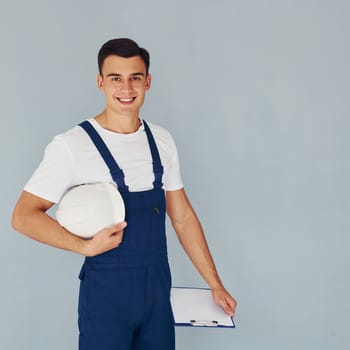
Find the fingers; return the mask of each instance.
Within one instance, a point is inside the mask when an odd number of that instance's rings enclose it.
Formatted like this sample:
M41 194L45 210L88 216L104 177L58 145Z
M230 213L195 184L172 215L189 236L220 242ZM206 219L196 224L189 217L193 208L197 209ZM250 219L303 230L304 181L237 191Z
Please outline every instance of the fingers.
M218 304L224 309L225 313L232 317L234 316L235 310L235 306L230 303L229 302L226 298L223 298L218 301Z
M117 233L122 232L127 225L127 223L125 222L121 222L108 227L107 227L96 233L96 234L94 237L94 239L98 239L105 236L109 237L113 236Z
M123 222L118 223L111 226L105 229L109 234L113 234L121 231L127 226L127 224L124 220Z
M234 317L236 307L237 303L229 298L230 299L225 299L226 305L225 303L224 309L226 313L232 317Z
M112 245L113 245L112 248L119 246L122 240L124 232L124 228L128 225L127 224L126 222L121 222L105 229L105 233L109 239L113 242Z
M124 232L124 229L127 225L125 221L120 223L116 224L106 228L100 231L91 239L85 242L85 247L84 256L94 256L118 247L121 244Z
M230 317L234 317L237 304L236 300L233 298L231 296L226 290L219 290L221 291L213 292L214 298L217 304L221 306L224 310Z

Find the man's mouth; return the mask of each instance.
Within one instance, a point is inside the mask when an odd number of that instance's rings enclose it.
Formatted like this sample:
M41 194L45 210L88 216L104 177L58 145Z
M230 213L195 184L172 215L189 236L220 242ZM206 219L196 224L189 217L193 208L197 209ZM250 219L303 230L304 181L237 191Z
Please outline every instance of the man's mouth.
M123 98L117 97L117 100L122 103L124 104L128 104L133 102L136 98L137 97Z

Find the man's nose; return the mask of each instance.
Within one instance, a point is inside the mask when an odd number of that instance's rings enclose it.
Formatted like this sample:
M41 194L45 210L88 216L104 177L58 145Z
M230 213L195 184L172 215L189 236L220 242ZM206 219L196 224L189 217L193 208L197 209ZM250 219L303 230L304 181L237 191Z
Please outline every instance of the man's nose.
M122 90L127 91L132 90L132 82L130 80L127 80L123 81L121 86Z

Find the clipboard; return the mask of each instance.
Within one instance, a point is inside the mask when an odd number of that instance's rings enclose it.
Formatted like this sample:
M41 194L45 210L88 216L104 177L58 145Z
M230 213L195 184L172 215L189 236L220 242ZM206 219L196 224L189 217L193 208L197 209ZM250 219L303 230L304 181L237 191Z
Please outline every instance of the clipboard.
M170 299L173 312L175 326L202 327L225 328L236 328L233 319L225 313L223 309L214 302L210 289L201 288L171 287L171 295Z

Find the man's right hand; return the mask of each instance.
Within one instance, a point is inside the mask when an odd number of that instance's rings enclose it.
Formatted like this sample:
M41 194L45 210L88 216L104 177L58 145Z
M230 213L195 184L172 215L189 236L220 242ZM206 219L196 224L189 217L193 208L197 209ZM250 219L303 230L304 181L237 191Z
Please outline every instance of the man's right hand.
M84 248L83 246L82 254L89 257L97 255L108 251L117 247L121 244L123 237L124 232L124 228L127 226L126 222L122 222L109 227L104 229L100 231L92 238L84 241Z

